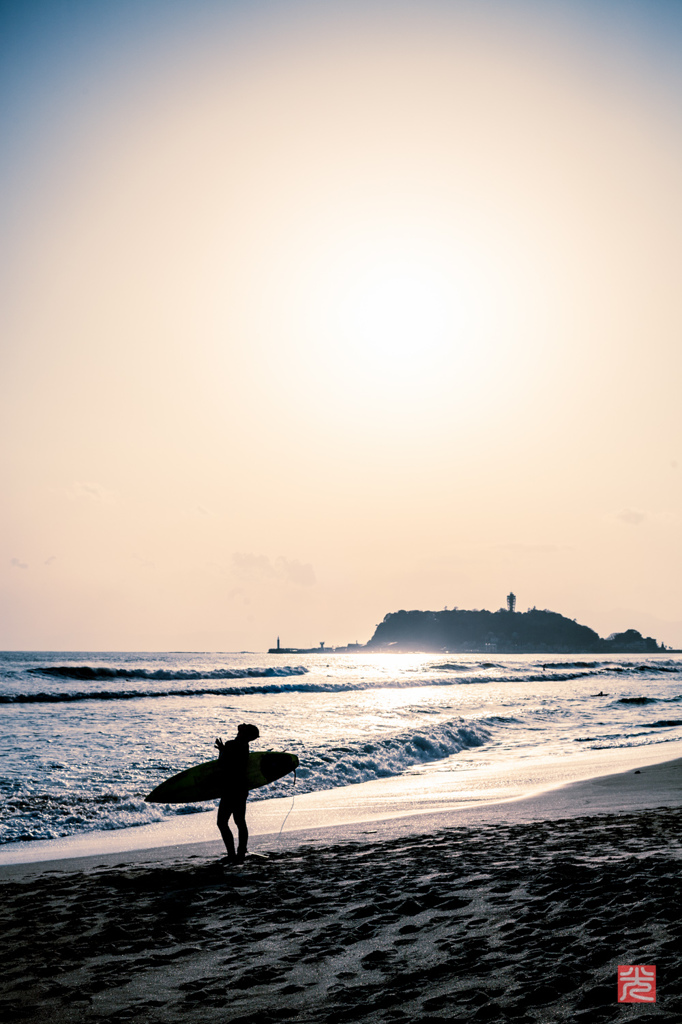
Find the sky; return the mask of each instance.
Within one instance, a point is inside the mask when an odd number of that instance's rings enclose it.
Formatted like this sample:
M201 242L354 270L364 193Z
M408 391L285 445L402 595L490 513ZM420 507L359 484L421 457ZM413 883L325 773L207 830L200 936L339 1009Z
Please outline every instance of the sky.
M401 609L499 608L513 589L518 609L551 608L607 634L630 627L682 648L682 188L682 6L673 0L343 2L164 0L24 0L0 3L0 218L4 242L0 270L0 474L0 645L3 649L261 651L269 647L366 642L385 614Z

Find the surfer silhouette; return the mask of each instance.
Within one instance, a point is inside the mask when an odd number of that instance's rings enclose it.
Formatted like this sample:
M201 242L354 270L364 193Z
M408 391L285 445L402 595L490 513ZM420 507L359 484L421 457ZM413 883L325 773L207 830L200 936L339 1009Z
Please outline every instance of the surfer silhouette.
M224 743L220 737L216 739L215 746L219 751L219 765L221 776L221 797L218 811L217 824L226 848L228 861L234 863L243 863L247 851L248 833L245 818L246 804L248 793L247 772L249 753L249 742L258 738L260 734L256 726L244 723L238 726L236 738ZM238 846L235 853L234 839L228 823L232 816L238 831Z

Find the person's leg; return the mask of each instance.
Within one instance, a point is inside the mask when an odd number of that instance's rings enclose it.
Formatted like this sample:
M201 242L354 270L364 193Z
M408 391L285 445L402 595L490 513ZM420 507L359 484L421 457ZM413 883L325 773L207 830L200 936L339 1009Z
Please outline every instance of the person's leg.
M237 861L243 861L247 852L248 836L248 831L245 818L246 802L248 793L244 792L243 796L241 793L234 801L232 811L235 824L238 830L238 838Z
M235 859L235 848L233 836L228 824L230 816L233 812L232 801L225 797L222 797L220 802L218 811L217 824L227 851L228 858L232 860Z

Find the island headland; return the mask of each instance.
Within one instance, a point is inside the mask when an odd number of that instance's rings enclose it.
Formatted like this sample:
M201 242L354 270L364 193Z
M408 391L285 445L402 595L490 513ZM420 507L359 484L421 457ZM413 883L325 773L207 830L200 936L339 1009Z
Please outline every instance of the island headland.
M659 653L670 649L633 628L603 638L593 629L559 613L533 607L524 612L517 612L515 594L509 593L506 607L493 612L487 610L445 609L441 611L401 610L387 614L377 626L371 639L364 645L355 643L344 647L291 648L278 645L268 653L378 652L578 654L616 654Z
M493 611L456 609L439 611L399 611L387 614L364 649L376 651L467 653L584 653L605 654L628 653L655 653L666 649L653 638L644 637L635 628L613 634L604 640L592 629L556 612L533 608L521 613L504 609Z

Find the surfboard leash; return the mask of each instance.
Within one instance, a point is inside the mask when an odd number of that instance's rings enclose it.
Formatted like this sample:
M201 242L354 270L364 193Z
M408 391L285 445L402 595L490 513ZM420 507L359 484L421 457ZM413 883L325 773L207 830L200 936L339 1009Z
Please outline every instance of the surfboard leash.
M280 838L285 824L294 806L295 796L295 792L292 796L292 804L287 813L285 817L281 827L278 835L278 839ZM292 788L295 787L296 777L296 769L294 769L293 774L293 784Z

